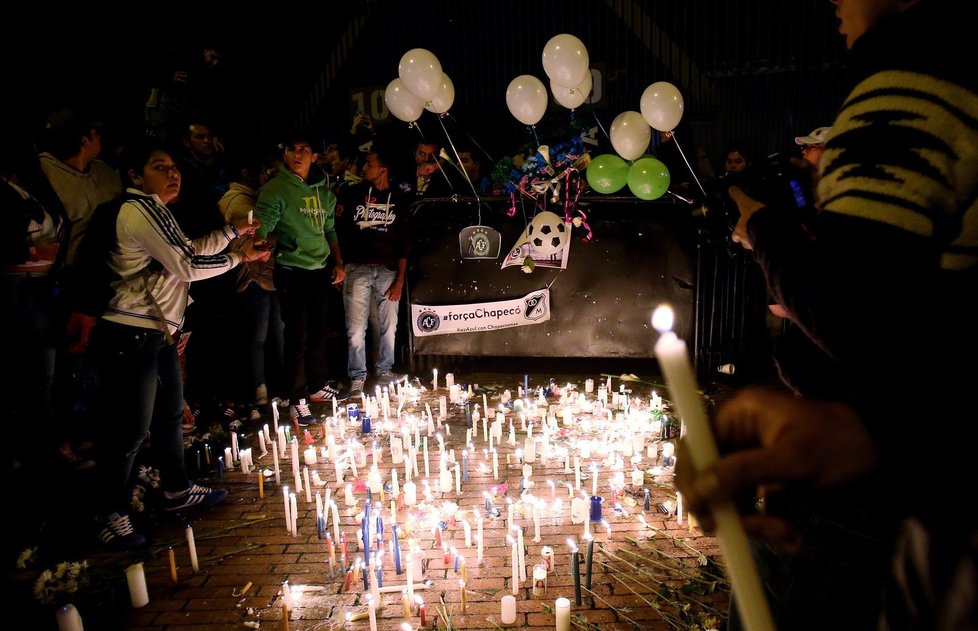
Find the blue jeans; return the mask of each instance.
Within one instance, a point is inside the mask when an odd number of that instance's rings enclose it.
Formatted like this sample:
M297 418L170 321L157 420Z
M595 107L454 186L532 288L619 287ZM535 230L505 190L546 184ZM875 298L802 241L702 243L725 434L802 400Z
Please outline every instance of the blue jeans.
M376 362L378 372L392 369L394 361L394 347L398 313L398 304L387 299L384 294L397 277L397 272L377 264L347 264L343 290L348 342L348 374L351 379L366 380L366 359L365 336L371 304L376 305L378 344Z
M97 443L101 451L98 462L102 483L99 487L101 510L111 510L128 504L126 489L138 451L152 431L151 451L152 463L159 468L162 486L166 491L178 491L187 488L189 481L185 467L183 437L181 428L184 400L180 366L176 346L167 343L161 330L147 329L99 320L92 332L90 344L100 386L101 436Z
M279 371L283 365L283 331L284 327L277 292L265 290L255 283L251 283L245 290L237 293L238 300L242 308L244 329L248 346L248 372L251 390L249 396L253 395L255 388L262 384L267 384L266 371L266 358L270 359L270 364Z

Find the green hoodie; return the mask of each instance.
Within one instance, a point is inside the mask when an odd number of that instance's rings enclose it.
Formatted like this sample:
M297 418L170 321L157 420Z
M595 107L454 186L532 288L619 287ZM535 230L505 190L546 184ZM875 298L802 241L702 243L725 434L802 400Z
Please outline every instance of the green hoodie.
M330 251L329 243L338 241L334 227L336 196L327 188L325 177L319 179L320 172L314 168L310 173L310 180L317 179L311 184L303 180L283 165L276 176L261 188L255 209L256 218L260 221L259 236L263 238L273 232L276 238L275 257L276 263L284 266L312 270L325 268Z

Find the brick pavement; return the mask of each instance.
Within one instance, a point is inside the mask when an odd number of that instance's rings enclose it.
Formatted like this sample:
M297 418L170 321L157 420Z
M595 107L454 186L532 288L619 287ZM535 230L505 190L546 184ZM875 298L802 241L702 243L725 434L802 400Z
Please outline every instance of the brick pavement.
M342 572L331 575L326 543L316 535L316 502L306 503L304 491L298 495L298 535L287 534L281 490L266 477L264 499L259 499L256 474L245 476L237 469L212 482L231 492L226 503L161 523L147 555L93 555L89 561L119 568L144 557L150 604L132 610L124 585L117 591L114 617L98 613L99 624L134 630L198 631L241 628L284 629L281 587L288 580L295 601L288 617L288 629L369 629L366 618L347 623L347 617L366 612L362 581L344 592ZM642 511L642 498L626 494L619 499L628 515L616 515L609 498L611 470L603 467L599 491L606 499L604 511L612 532L596 524L592 590L584 590L582 606L575 606L568 537L578 541L584 562L583 526L570 524L567 490L557 487L555 496L563 499L562 515L541 518L541 542L533 542L533 519L515 519L524 526L528 577L545 544L554 549L554 571L549 574L545 594L533 596L530 579L518 585L516 628L554 629L554 599L570 597L575 628L667 630L691 628L698 611L724 616L728 594L726 585L711 576L719 552L716 540L657 510L654 505L675 499L668 470L663 476L646 475L645 481L652 491L652 511ZM484 563L476 565L476 526L472 522L472 547L465 547L462 524L450 522L442 533L443 541L461 551L467 562L467 607L462 614L458 572L446 564L431 532L421 528L413 534L423 555L429 588L416 592L424 598L428 628L441 608L449 617L452 629L485 629L500 625L500 598L512 592L511 548L507 541L505 500L496 497L494 505L502 508L500 518L484 520ZM484 506L484 490L508 482L508 496L516 501L522 469L504 423L503 441L499 447L500 480L493 479L491 464L483 455L482 430L476 432L469 462L469 478L460 492L433 493L435 505L445 500L457 503L472 521L472 508ZM404 619L400 593L383 593L378 629L418 628L421 623L415 606L409 619ZM565 474L563 458L553 458L545 468L538 459L533 465L534 492L550 501L552 495L546 480L574 483L574 474ZM337 489L341 528L348 542L351 561L359 554L354 542L360 522L343 504L342 489ZM444 446L460 453L465 439L465 417L461 409L449 406L452 431ZM242 441L251 443L257 466L272 467L272 455L259 458L256 429L272 420L264 418L258 423L244 423ZM192 523L200 569L192 574L184 528ZM404 585L405 575L397 575L387 553L383 569L383 585ZM334 466L320 458L313 467L330 488L335 486ZM403 486L403 466L392 464L389 448L383 451L381 468L388 479L394 467ZM428 442L431 471L438 469L437 441ZM173 546L179 581L172 582L167 552ZM288 451L282 466L283 484L292 482ZM407 511L400 510L398 524L411 530ZM348 424L346 437L367 441ZM437 417L437 396L425 395ZM317 414L329 414L330 406L313 406ZM359 492L356 511L362 510L365 493ZM524 438L517 419L517 447ZM408 532L402 532L401 545L406 551ZM635 386L636 396L649 390ZM647 526L635 517L644 514ZM348 470L344 483L353 480ZM218 454L224 445L213 445Z

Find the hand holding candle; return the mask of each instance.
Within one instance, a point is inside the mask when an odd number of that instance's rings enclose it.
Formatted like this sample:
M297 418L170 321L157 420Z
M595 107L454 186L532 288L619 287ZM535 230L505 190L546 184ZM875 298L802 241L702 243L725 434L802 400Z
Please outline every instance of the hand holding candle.
M686 423L687 433L685 440L694 466L700 471L716 462L718 453L695 378L689 362L685 343L672 332L673 314L669 307L661 306L653 313L652 324L661 334L653 350L668 384L678 413ZM730 575L733 595L747 631L773 631L774 626L743 527L732 501L712 505L711 511L716 521L718 538Z

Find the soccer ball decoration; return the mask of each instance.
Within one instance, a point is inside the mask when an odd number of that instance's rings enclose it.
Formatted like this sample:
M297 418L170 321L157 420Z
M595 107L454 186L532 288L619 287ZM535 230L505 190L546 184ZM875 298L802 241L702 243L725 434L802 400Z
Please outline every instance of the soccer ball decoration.
M550 211L542 211L535 216L527 228L527 237L532 247L531 258L536 259L557 258L563 248L568 236L568 230L562 218Z

